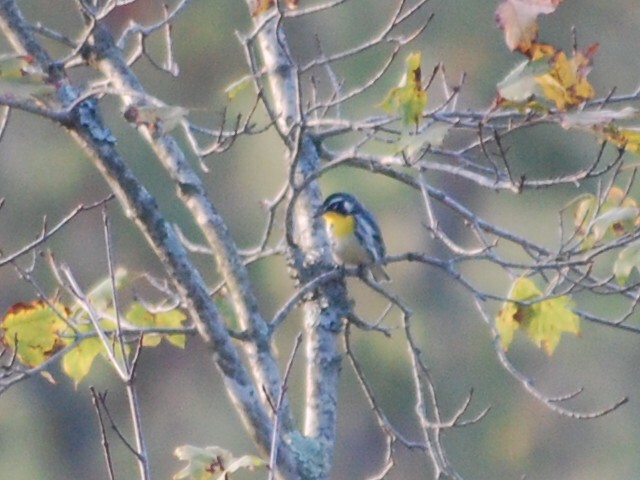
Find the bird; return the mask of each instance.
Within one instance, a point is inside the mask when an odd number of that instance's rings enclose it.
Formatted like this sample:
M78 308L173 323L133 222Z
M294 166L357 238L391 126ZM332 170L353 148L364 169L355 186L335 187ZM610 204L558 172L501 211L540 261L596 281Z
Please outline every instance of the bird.
M390 278L380 262L385 258L386 250L379 226L374 216L354 195L343 192L337 192L330 195L325 199L319 212L324 221L326 231L330 241L331 251L334 261L339 265L351 265L365 268L369 271L376 282L389 281Z

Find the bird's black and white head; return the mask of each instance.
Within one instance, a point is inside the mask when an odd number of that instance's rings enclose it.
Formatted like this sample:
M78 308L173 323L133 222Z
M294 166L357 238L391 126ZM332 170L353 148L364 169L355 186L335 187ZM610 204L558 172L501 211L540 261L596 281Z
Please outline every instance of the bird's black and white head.
M334 212L343 215L350 215L362 209L362 207L358 200L351 194L340 192L329 195L324 201L321 210L322 214L329 212Z

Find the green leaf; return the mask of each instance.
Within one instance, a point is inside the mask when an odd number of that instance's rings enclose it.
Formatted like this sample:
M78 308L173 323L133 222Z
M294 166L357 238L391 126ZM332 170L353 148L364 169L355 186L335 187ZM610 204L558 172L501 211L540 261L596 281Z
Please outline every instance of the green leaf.
M512 302L506 302L500 310L496 319L496 327L499 333L501 345L505 351L508 349L513 339L515 331L519 329L521 323L524 319L523 316L528 314L528 311L515 302L524 302L529 301L541 295L540 291L530 279L522 277L514 282L508 296L514 301Z
M566 296L542 299L542 293L530 278L520 277L513 284L509 294L510 301L504 303L496 318L496 328L500 336L501 346L507 351L512 341L516 330L520 329L532 340L534 344L545 351L548 355L552 354L559 343L562 333L568 333L579 334L580 330L579 317L572 310L573 304L570 298ZM518 302L529 302L524 305ZM541 298L540 302L535 300Z
M625 284L634 268L640 272L640 242L634 242L622 250L619 254L614 264L613 271L617 281L620 284Z
M409 54L406 60L406 71L398 87L395 87L390 90L380 104L382 108L391 113L400 113L405 126L412 124L418 125L427 102L427 94L422 85L421 66L420 67L421 57L420 51Z
M628 207L620 206L611 208L597 216L591 221L590 229L593 234L596 241L603 239L608 232L613 230L622 232L631 230L639 214L639 209L636 207Z
M516 280L510 292L509 296L512 300L522 302L529 301L538 297L541 295L541 292L532 280L525 277L521 277Z
M504 99L517 104L528 102L534 97L540 97L543 93L542 89L536 80L536 78L549 72L551 68L549 56L545 56L536 60L523 62L517 66L501 81L497 85L498 94Z
M253 470L258 467L266 466L268 464L264 460L256 456L250 455L246 455L236 458L230 451L216 446L200 447L189 445L177 447L174 453L180 460L188 462L186 466L172 477L175 480L209 480L213 479L220 480L227 478L228 474L233 473L241 469Z
M131 324L142 327L159 328L182 328L182 322L186 319L185 314L179 310L175 309L155 313L151 312L140 302L132 304L125 317ZM161 341L164 338L172 344L181 348L184 348L186 341L186 336L182 334L148 333L143 336L143 346L154 347L158 345Z
M574 223L577 233L583 237L582 246L583 250L590 248L596 243L612 239L633 231L640 222L640 208L635 200L627 196L623 190L617 187L612 187L598 209L599 201L595 195L586 195L576 206L574 214Z
M96 356L100 353L104 352L104 347L99 337L90 337L81 341L70 351L63 356L61 364L63 372L73 380L76 387L89 372Z
M499 334L500 345L506 352L512 342L515 334L515 331L519 329L519 322L515 321L518 310L517 304L510 302L506 302L500 310L496 318L496 328Z
M100 310L106 309L113 303L112 280L110 276L100 281L90 289L87 295L95 309ZM120 290L130 279L130 275L126 269L119 267L115 270L114 279L116 290Z
M95 331L93 324L88 323L79 323L77 327L79 334L95 334L95 336L89 336L80 340L72 349L63 356L61 364L63 372L73 380L75 387L88 375L95 359L98 354L107 357L105 346L100 338ZM99 324L103 331L115 330L115 322L107 318L99 319ZM116 357L121 362L123 358L123 352L120 350L118 342L112 343ZM124 350L124 354L129 356L130 350L130 346L125 343ZM111 332L110 336L116 335Z
M563 296L552 298L535 303L530 308L532 312L528 317L528 321L522 325L526 333L530 338L539 348L544 349L548 355L552 355L560 340L562 333L572 333L578 335L580 332L580 319L571 309L574 307L573 303L568 296Z

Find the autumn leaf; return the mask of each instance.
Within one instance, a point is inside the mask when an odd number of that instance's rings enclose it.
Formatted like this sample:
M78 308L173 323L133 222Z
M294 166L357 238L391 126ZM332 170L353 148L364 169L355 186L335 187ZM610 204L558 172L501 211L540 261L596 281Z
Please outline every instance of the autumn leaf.
M536 105L535 98L543 96L543 91L539 83L536 79L541 76L547 74L551 69L549 62L549 58L543 57L538 59L524 61L511 71L507 75L497 86L499 98L497 104L504 108L514 107L520 109L525 108L532 108Z
M585 251L599 242L605 242L635 231L640 224L640 207L636 200L626 195L625 191L614 185L610 190L602 202L593 194L583 195L577 203L574 213L574 222L576 229L576 233L582 237L581 247ZM640 245L637 241L620 250L613 266L613 273L618 284L625 284L634 268L638 270L640 266Z
M553 102L558 110L565 111L570 107L578 105L593 97L596 92L586 78L590 71L593 57L598 48L598 44L592 44L583 51L577 52L569 59L563 51L556 51L550 63L550 68L548 72L535 77L536 82L542 90L542 95L547 99Z
M44 75L42 71L34 65L34 58L30 55L5 55L0 57L0 78L7 79L18 79L35 75L40 76L40 80L44 82Z
M559 117L559 123L564 129L574 128L589 131L604 141L609 142L624 150L640 155L640 128L632 124L640 118L640 111L632 107L626 107L620 110L611 110L607 109L588 111L576 111L564 114ZM631 126L623 126L623 124L629 125L631 122Z
M533 58L520 64L505 77L497 86L499 98L496 103L503 108L514 107L521 109L530 109L549 110L552 106L561 111L565 111L570 108L579 105L593 96L595 92L586 77L590 71L592 58L598 48L595 44L569 58L561 51L556 51L554 47L544 44L544 48L537 49Z
M422 85L421 62L421 56L420 52L413 52L406 59L406 71L398 86L391 89L387 94L381 103L382 108L391 113L400 113L404 124L407 125L413 124L418 125L422 114L426 106L427 100L427 94Z
M614 263L613 272L617 282L622 285L626 283L634 268L640 273L640 242L636 241L621 250Z
M101 353L106 354L105 349L101 339L96 335L82 340L72 349L63 356L61 364L62 370L65 374L73 380L76 387L89 372L97 355ZM79 327L79 332L89 332L93 330L89 325L83 325Z
M522 326L529 337L537 346L545 351L548 355L552 355L559 343L562 333L572 333L576 335L580 334L579 321L579 317L571 310L574 305L568 296L560 296L535 303L530 306L532 312L529 317L530 321Z
M623 190L615 186L610 189L602 203L595 195L587 194L577 203L574 213L574 224L577 234L582 237L582 248L586 250L601 241L606 241L632 231L640 224L640 208L635 200L627 196Z
M215 446L203 447L197 447L190 445L186 445L176 448L174 453L177 458L188 463L186 466L172 477L175 480L219 480L230 478L230 474L243 469L252 471L259 467L264 467L268 464L262 459L253 455L247 455L236 457L228 450Z
M594 128L601 138L614 144L618 147L627 151L640 155L640 127L633 127L623 128L612 123L600 129L596 127Z
M548 14L554 12L562 0L505 0L498 7L495 14L497 24L504 32L506 44L511 51L518 50L524 53L529 52L533 43L536 39L538 30L537 21L537 17L542 14Z
M573 304L568 296L564 296L542 299L542 293L530 278L520 277L513 284L508 296L510 300L504 303L496 318L496 327L500 336L500 344L506 351L512 342L515 332L519 330L526 334L535 345L542 349L549 355L553 353L559 343L562 333L568 333L579 334L579 318L572 310Z
M35 367L40 365L65 346L72 342L73 338L69 336L70 330L68 325L59 315L68 317L69 311L65 306L55 301L50 305L41 299L28 303L17 303L10 307L0 322L2 330L1 343L16 352L17 359L26 366Z
M64 356L62 360L62 371L73 380L76 386L88 375L95 359L100 354L106 358L107 354L103 340L96 334L93 323L87 322L79 322L77 326L79 335L85 336L68 352ZM127 331L137 327L160 328L180 328L185 318L184 314L176 309L153 313L149 311L140 303L134 303L130 307L123 319L123 327L122 331L125 338L124 353L117 347L114 351L117 358L122 359L123 355L130 355L132 347L129 343L137 338L137 334L127 335ZM173 345L183 348L186 342L185 334L148 333L143 336L142 347L157 347L163 338ZM111 340L115 334L116 325L113 312L106 311L102 313L111 318L103 318L99 320L100 327ZM101 283L94 291L101 292ZM118 345L114 341L113 345ZM75 340L79 339L76 335Z
M521 322L525 321L526 310L514 302L505 302L503 306L500 310L496 319L496 327L500 336L500 343L504 350L507 350L513 339L515 331L519 329ZM525 278L519 278L512 286L509 296L512 300L523 301L529 301L541 295L541 293L532 281Z
M76 386L87 376L98 354L106 357L107 353L103 341L97 334L92 323L79 323L78 328L79 334L87 336L79 341L62 359L62 371L73 380ZM180 328L185 317L183 313L176 309L154 313L150 312L141 303L134 303L130 307L123 319L123 333L126 339L124 347L124 355L130 355L131 349L130 341L137 338L137 334L131 334L129 339L126 331L134 327L163 328ZM174 345L183 349L187 339L184 334L147 333L143 336L142 347L157 347L163 338ZM109 318L104 318L99 321L100 327L111 340L115 334L116 328L115 320ZM123 352L118 348L114 348L115 354L120 360L123 356ZM113 317L113 312L103 312L108 316ZM95 291L101 291L100 284ZM92 333L96 336L87 335ZM118 345L114 341L113 345Z
M34 62L33 56L27 55L6 55L0 57L0 94L12 96L18 98L39 97L51 95L55 91L55 87L50 83L49 78Z
M185 314L176 309L162 311L155 313L150 311L140 303L134 303L127 312L126 317L127 321L136 326L154 328L178 328L182 327L182 323L186 318ZM143 346L150 347L154 347L158 345L163 338L177 347L184 348L186 341L186 336L182 334L146 333L143 338Z
M98 354L108 357L107 348L111 349L117 360L121 361L132 353L132 344L140 338L139 329L181 329L186 316L178 309L159 309L152 311L139 302L132 303L121 319L121 333L123 337L124 349L117 340L116 316L113 306L112 284L115 279L115 288L119 290L132 279L125 269L117 268L113 276L100 281L90 289L87 298L97 313L97 318L90 320L80 302L66 306L61 301L49 302L38 300L27 303L18 303L9 308L0 322L0 342L6 347L15 351L16 358L26 366L37 367L63 348L67 347L61 361L62 371L73 380L76 386L87 376ZM142 335L142 347L155 347L164 339L176 347L185 348L186 336L182 333L149 332ZM96 333L96 322L101 331Z

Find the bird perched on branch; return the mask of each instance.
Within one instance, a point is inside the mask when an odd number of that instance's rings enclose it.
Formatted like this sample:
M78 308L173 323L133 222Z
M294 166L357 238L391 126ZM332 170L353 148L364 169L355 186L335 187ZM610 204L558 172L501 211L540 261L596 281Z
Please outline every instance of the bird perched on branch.
M356 197L350 194L341 192L332 194L326 198L319 212L325 223L325 227L330 240L332 255L337 265L352 265L365 268L370 271L375 282L390 281L389 276L380 263L385 256L385 247L377 221L370 211L365 208Z

